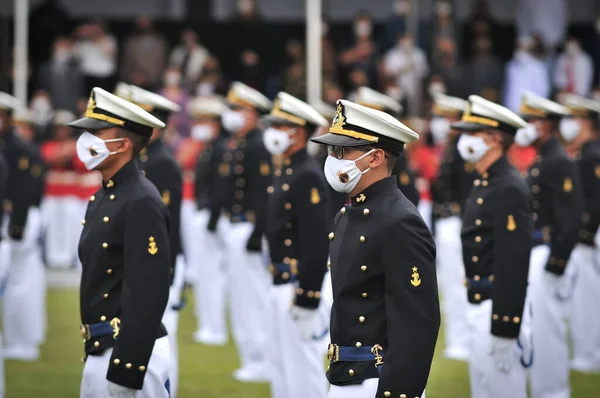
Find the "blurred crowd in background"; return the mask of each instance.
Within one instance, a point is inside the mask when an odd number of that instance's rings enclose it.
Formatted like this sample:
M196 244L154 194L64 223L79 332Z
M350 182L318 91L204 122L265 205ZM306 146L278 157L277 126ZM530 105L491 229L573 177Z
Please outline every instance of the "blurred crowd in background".
M411 166L419 178L419 188L424 199L428 196L428 182L436 175L442 146L429 131L428 117L432 95L439 92L463 98L475 93L518 112L521 95L527 90L548 98L559 98L564 92L600 98L600 12L592 26L571 29L563 0L545 2L545 7L532 6L533 1L523 1L517 10L514 28L506 34L490 15L486 1L476 0L466 23L458 23L454 17L452 1L436 0L434 17L427 21L419 21L416 29L410 29L411 2L406 0L392 1L394 11L388 21L376 23L367 11L358 12L350 25L322 23L323 101L333 105L338 98L353 99L356 87L368 86L387 94L403 104L405 122L422 135L406 152ZM29 87L30 97L27 110L15 115L17 127L27 139L39 142L50 171L48 180L59 181L53 171L76 170L75 133L64 125L84 111L91 88L97 86L113 91L117 82L121 81L156 91L185 107L192 97L226 93L231 81L239 80L273 98L280 90L306 100L306 60L302 29L291 30L280 49L275 45L283 39L272 33L266 36L253 0L239 1L237 15L220 28L216 25L210 28L179 24L178 37L168 37L153 20L142 16L132 23L117 23L123 35L112 34L111 22L96 20L79 23L69 18L65 10L48 6L31 14ZM185 111L173 116L166 131L165 141L185 169L191 172L200 147L190 141L190 116ZM534 155L532 151L515 148L511 156L517 167L526 168ZM71 190L82 184L70 178ZM3 89L10 92L13 84L8 80ZM86 198L89 187L80 194ZM212 32L204 38L200 32Z

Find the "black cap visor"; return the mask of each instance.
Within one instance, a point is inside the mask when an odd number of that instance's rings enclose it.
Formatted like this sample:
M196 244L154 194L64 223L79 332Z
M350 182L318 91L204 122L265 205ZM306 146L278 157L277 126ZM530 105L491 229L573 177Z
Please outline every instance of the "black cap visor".
M360 146L373 145L374 143L368 140L358 139L351 137L338 134L328 133L317 137L311 138L311 141L319 144L328 145L347 147L356 147Z
M117 125L106 121L104 121L85 117L74 121L68 124L68 126L81 129L92 130L99 130L117 127L121 127Z

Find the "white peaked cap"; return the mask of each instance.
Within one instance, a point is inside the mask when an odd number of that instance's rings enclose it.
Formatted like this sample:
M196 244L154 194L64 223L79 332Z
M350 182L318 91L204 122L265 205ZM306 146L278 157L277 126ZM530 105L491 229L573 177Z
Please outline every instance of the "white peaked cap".
M75 116L74 114L67 110L57 110L54 115L53 120L53 124L57 126L65 126L69 124L71 122L75 120Z
M527 122L519 116L507 108L476 95L470 95L468 101L468 105L462 116L461 121L452 124L452 128L468 131L476 131L494 129L506 132L514 136L517 130L527 126Z
M0 92L0 109L9 110L16 110L20 105L20 101L16 98L9 94L4 92Z
M130 97L129 101L139 106L143 109L149 112L157 111L161 111L170 113L173 112L175 113L181 111L181 106L163 96L153 92L146 90L134 85L129 85L130 93Z
M165 124L161 121L140 107L128 101L110 93L100 87L94 87L90 96L84 117L73 122L69 123L70 126L83 129L96 130L119 127L131 132L148 137L150 137L154 128L164 128Z
M187 109L188 112L193 118L198 119L204 117L220 118L224 112L228 109L224 98L220 96L203 96L201 97L195 97L188 102Z
M434 105L432 111L434 115L445 117L444 116L454 117L459 116L466 110L469 102L461 98L446 95L441 93L434 94Z
M312 139L311 140L320 144L353 147L369 145L388 150L397 154L401 153L405 143L409 143L418 139L419 135L414 131L400 122L392 115L345 100L338 100L336 111L329 133Z
M600 101L588 98L573 94L565 94L562 101L565 106L570 110L573 116L593 117L597 117L600 112Z
M275 99L273 107L269 115L262 118L264 122L274 124L279 123L305 126L306 124L310 124L320 126L327 126L328 122L318 111L308 104L289 94L284 92L279 92Z
M320 114L328 120L332 120L334 116L335 112L335 107L332 106L325 102L321 100L317 100L312 104L313 108L317 110Z
M365 86L357 88L356 97L356 102L361 105L374 109L386 112L392 112L398 115L402 113L403 109L402 105L397 101L391 97Z
M34 124L36 119L32 110L28 108L19 108L14 112L13 116L13 120L17 122L20 122L28 124Z
M238 81L232 83L229 89L227 97L227 102L231 105L253 108L262 113L268 113L271 109L273 105L271 101L268 98L258 91Z
M114 94L124 99L129 100L130 100L131 96L131 85L125 83L121 81L119 81L116 85L115 87Z
M556 102L550 100L528 91L523 94L520 109L520 114L524 117L545 118L570 116L571 112L568 108Z

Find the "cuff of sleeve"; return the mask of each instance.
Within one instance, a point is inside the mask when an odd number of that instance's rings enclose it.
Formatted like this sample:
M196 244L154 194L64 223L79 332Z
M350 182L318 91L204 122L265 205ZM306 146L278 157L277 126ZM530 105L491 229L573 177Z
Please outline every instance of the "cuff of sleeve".
M119 385L138 390L142 390L144 379L146 372L146 365L140 365L136 366L131 363L125 363L119 359L116 358L111 360L107 374L107 380Z
M297 288L295 297L294 304L300 307L312 309L318 308L320 301L321 295L321 291L306 291L301 288Z
M595 236L596 234L591 232L587 230L582 229L579 233L579 241L585 245L594 246L595 242L594 244Z
M24 230L24 226L13 225L9 227L8 234L11 238L17 239L21 239L23 236Z
M521 318L517 316L512 316L505 315L493 314L492 319L491 334L495 336L507 338L518 338L520 330L521 324Z
M557 275L563 275L565 271L565 269L567 262L566 260L558 258L554 256L551 256L548 260L545 269L547 271Z

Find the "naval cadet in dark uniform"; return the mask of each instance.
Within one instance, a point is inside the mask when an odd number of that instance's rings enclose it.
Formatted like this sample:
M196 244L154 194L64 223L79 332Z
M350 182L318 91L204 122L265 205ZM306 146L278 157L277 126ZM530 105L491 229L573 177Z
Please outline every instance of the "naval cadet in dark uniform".
M81 328L86 356L80 396L104 398L108 396L134 397L140 389L145 397L169 397L169 346L166 328L161 322L168 300L170 280L169 213L157 189L139 170L136 157L147 144L154 129L163 128L164 123L137 106L98 88L94 88L83 118L68 124L73 127L86 130L77 141L77 155L89 170L100 170L103 179L102 186L91 198L83 222L84 226L79 245L79 255L82 265L80 296Z
M591 315L600 299L600 252L598 248L600 241L598 230L600 223L600 143L598 135L600 131L600 102L568 93L562 103L570 109L572 117L561 122L560 131L568 149L572 152L581 176L584 200L584 210L578 242L572 252L569 261L568 269L575 268L577 276L573 292L572 304L569 316L570 330L573 346L573 357L570 368L582 372L593 372L600 369L600 358L598 354L600 339L600 318Z
M10 252L9 275L3 297L3 334L4 345L3 354L5 359L26 360L36 360L39 356L39 346L44 338L44 326L45 313L44 309L45 295L44 269L42 261L39 240L41 228L41 217L39 209L41 188L40 182L43 174L43 163L36 148L19 135L13 124L13 114L21 106L17 99L5 93L0 93L0 151L6 160L8 175L5 199L3 205L5 214L9 214L8 223L8 245Z
M219 96L207 96L193 98L188 104L188 112L192 118L191 137L203 147L198 157L195 169L194 192L196 207L195 219L193 223L197 241L188 249L191 258L187 260L188 274L194 289L195 306L194 306L198 327L193 336L195 341L207 345L225 345L228 339L226 316L226 273L225 268L226 252L224 243L227 238L227 220L222 215L215 219L214 232L206 231L211 214L211 203L217 198L219 174L218 167L224 153L227 134L222 127L221 118L227 107L223 98Z
M172 153L164 144L162 139L163 129L155 128L149 140L148 146L140 151L137 159L138 165L144 174L157 188L169 212L170 225L169 232L169 241L171 272L171 286L169 294L169 301L162 320L168 332L170 351L170 370L169 374L171 398L176 398L178 387L178 352L177 335L179 316L179 312L182 306L182 293L184 284L185 264L183 258L181 240L181 215L183 183L182 170ZM129 100L154 116L166 125L171 115L181 110L179 105L164 97L135 86L129 86L131 96Z
M237 380L245 382L269 381L268 368L265 348L268 344L268 329L269 304L268 289L270 282L269 274L264 263L262 242L265 225L265 217L268 200L267 188L271 181L271 156L263 144L262 133L257 124L260 116L269 112L272 107L271 101L258 91L239 82L233 82L227 96L228 109L222 116L223 125L231 134L220 157L218 166L219 178L217 196L211 206L211 216L208 227L210 231L215 231L220 214L224 214L229 220L226 243L228 279L230 296L232 333L240 356L241 368L235 371L234 376Z
M364 86L358 88L356 94L356 102L361 105L374 109L380 110L392 115L398 119L400 119L403 109L402 105L393 98ZM406 157L401 156L397 159L391 174L396 176L398 187L411 202L417 207L420 199L420 194L416 186L416 178L415 174L408 166Z
M472 164L464 161L458 152L457 145L459 132L450 128L452 123L459 121L467 105L467 101L460 98L440 94L435 96L431 113L430 130L436 141L444 143L444 150L438 174L432 183L431 188L433 205L434 233L437 249L437 266L440 289L443 297L442 306L445 323L444 327L445 341L444 357L451 359L464 361L468 359L468 347L467 300L464 282L465 277L460 237L461 217L465 201L473 187L474 173Z
M527 398L525 365L532 363L528 353L521 352L521 357L516 353L532 346L528 338L530 313L524 310L532 239L533 221L532 198L527 185L518 172L507 162L506 153L512 144L517 130L528 125L523 119L506 108L477 96L472 95L460 122L454 123L452 127L462 132L457 144L460 155L464 160L473 164L480 176L473 183L473 188L467 200L462 220L461 237L468 299L467 314L468 323L471 396L475 398L495 398L514 397Z
M284 92L279 92L270 115L262 119L268 127L264 133L265 146L274 157L274 177L268 190L270 194L265 233L268 243L271 263L269 267L273 277L273 285L270 292L272 317L271 340L271 398L302 398L306 397L323 398L327 397L327 385L324 373L323 346L319 338L326 330L326 324L321 321L321 330L317 331L318 310L324 276L326 272L329 246L328 236L330 223L328 212L327 186L321 167L306 151L306 144L316 127L329 125L327 120L308 104Z
M420 397L424 392L429 374L440 323L440 314L435 265L435 245L429 230L415 207L398 188L391 173L395 159L403 152L404 144L418 139L418 135L392 116L345 100L339 100L330 133L311 140L329 146L330 155L324 165L327 182L336 190L351 193L351 204L342 208L335 217L330 235L330 256L333 291L333 303L330 328L331 340L328 354L330 366L327 376L332 385L328 397Z
M520 130L514 140L519 145L531 145L538 151L535 161L527 173L527 182L533 195L534 226L533 243L530 264L528 300L532 303L535 356L530 374L532 397L570 397L569 376L569 353L565 321L574 282L574 273L566 267L571 253L578 239L583 211L583 196L579 173L575 165L568 157L557 136L560 119L570 116L570 110L564 106L531 93L527 93L523 96L520 113L531 124L528 128Z

